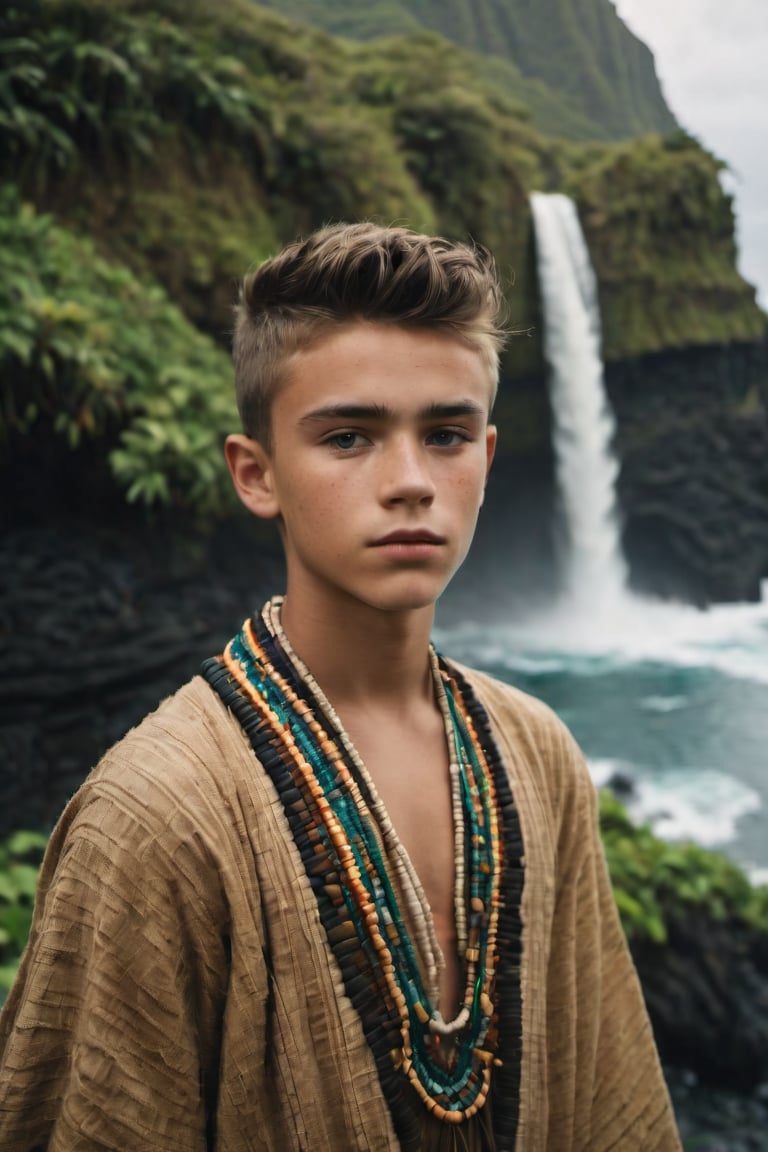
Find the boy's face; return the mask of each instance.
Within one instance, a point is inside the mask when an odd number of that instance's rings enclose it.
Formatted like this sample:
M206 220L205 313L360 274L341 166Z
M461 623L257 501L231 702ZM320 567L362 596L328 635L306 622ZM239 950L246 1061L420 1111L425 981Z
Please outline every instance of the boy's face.
M342 609L353 601L384 611L411 610L433 604L465 557L472 538L495 445L496 430L488 425L491 383L483 356L452 336L360 322L339 329L294 357L271 408L272 451L242 437L231 437L226 452L241 500L259 516L280 516L287 561L287 593L295 609L300 603Z

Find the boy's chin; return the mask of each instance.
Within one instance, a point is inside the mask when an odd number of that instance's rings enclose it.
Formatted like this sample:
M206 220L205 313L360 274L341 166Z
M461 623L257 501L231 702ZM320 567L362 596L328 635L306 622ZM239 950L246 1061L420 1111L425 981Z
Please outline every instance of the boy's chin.
M364 598L371 608L392 613L424 610L433 608L448 582L447 581L437 586L431 585L427 588L414 588L399 590L383 590L379 593Z
M390 574L382 578L342 581L323 579L317 581L291 578L289 569L288 596L297 607L302 602L326 603L328 610L342 612L348 611L369 610L390 614L432 610L450 581L450 577L445 574L418 572Z

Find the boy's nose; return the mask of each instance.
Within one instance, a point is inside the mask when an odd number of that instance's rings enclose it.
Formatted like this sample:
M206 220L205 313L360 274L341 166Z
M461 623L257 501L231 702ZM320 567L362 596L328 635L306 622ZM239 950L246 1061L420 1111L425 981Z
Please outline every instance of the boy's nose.
M387 453L382 482L382 494L385 502L422 503L431 503L435 494L435 487L424 448L421 444L413 444L404 439L391 447Z

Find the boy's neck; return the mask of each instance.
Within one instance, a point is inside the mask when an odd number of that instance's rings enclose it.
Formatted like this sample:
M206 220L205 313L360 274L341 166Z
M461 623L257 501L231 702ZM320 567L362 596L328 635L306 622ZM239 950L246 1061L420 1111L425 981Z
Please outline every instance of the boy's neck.
M307 603L301 598L292 599L289 593L284 602L281 617L282 625L293 649L310 670L324 692L335 705L373 705L389 707L411 706L418 701L433 697L429 653L430 636L434 615L434 606L399 612L381 611L358 602L348 605L341 611L335 606Z

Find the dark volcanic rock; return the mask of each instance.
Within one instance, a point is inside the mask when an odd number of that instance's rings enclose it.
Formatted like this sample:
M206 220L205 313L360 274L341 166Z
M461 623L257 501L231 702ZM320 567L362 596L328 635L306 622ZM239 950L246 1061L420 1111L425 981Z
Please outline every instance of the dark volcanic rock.
M663 1062L692 1071L701 1082L749 1093L768 1080L768 936L740 923L713 920L698 910L669 924L669 939L663 946L647 941L633 942L632 949Z
M698 604L759 599L761 581L768 578L768 342L677 349L605 365L606 389L617 420L616 451L620 465L617 496L624 548L633 586L641 592ZM559 515L551 437L552 421L543 377L502 382L497 407L500 441L480 529L509 563L494 566L522 575L526 595L556 592Z
M618 424L617 449L621 466L617 493L624 523L623 539L633 583L641 590L700 603L758 600L761 582L768 572L768 343L677 350L606 366L606 383Z
M275 546L258 540L251 524L238 521L221 528L211 539L177 538L165 528L107 527L71 522L54 527L36 526L4 532L0 545L0 641L4 655L0 667L0 839L15 827L50 829L66 801L104 751L198 669L203 658L218 652L246 615L270 593L282 587L282 559Z
M764 1086L749 1094L722 1091L703 1084L692 1074L666 1068L666 1075L684 1148L688 1152L768 1152L768 1089Z
M625 802L635 796L637 791L635 778L628 772L616 768L605 783L605 787L611 790L618 799Z

